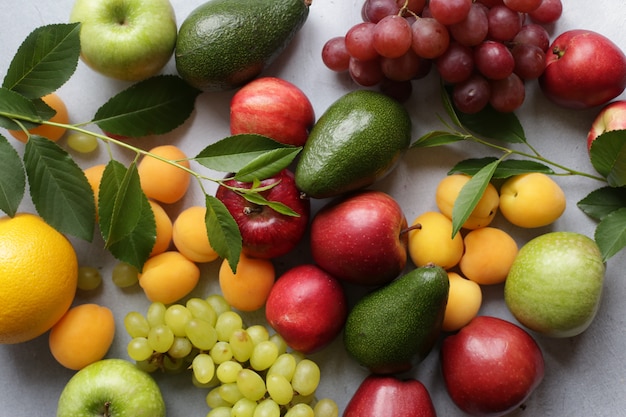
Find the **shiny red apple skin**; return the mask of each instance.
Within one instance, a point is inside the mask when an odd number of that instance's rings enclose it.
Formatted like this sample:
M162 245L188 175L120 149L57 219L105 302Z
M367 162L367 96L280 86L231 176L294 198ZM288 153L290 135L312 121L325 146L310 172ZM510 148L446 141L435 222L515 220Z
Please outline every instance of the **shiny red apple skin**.
M457 333L446 337L442 343L440 355L442 373L447 391L455 404L462 410L472 416L489 417L503 416L521 405L542 381L544 376L544 361L542 351L532 336L520 327L503 319L487 316L478 316Z
M285 144L296 146L303 146L308 138L309 133L315 122L315 114L314 109L310 101L303 91L293 84L285 80L274 77L263 77L250 82L237 91L231 100L230 107L230 126L231 134L253 133L263 135Z
M280 276L273 286L268 297L265 310L266 318L271 327L280 335L291 348L306 354L314 353L322 349L332 342L342 330L346 320L348 312L346 295L340 282L329 274L313 264L301 264L288 270Z
M296 187L293 173L287 168L277 174L260 182L259 186L263 187L277 183L274 187L260 193L266 200L279 202L284 204L300 215L292 216L280 213L268 206L251 203L237 193L222 185L218 186L215 196L224 204L237 223L242 237L242 250L246 255L257 258L270 259L285 255L297 246L302 239L307 229L310 217L310 200L304 197ZM224 182L230 186L241 188L250 188L252 184L230 179Z
M342 417L379 417L383 416L404 417L436 417L436 412L429 393L424 385L416 379L402 379L392 376L383 376L371 374L364 379L347 405Z
M592 143L597 137L606 132L617 130L622 130L626 129L626 100L619 100L610 103L604 106L593 121L587 137L587 148L590 150Z
M364 190L344 196L330 202L319 210L311 222L310 233L311 254L315 262L321 267L337 278L354 284L370 286L388 283L399 275L407 264L407 221L403 212L396 200L386 193L375 190Z
M578 109L584 109L605 104L622 93L626 87L626 55L615 43L603 35L589 30L576 29L564 32L555 38L546 54L546 66L543 73L539 79L539 84L544 94L551 100L557 104L567 108Z

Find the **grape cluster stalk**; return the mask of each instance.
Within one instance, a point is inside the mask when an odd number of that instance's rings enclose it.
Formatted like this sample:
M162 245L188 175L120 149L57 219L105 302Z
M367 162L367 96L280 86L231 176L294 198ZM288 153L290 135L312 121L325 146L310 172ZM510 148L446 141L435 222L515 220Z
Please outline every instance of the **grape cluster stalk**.
M127 352L140 368L148 372L162 371L170 373L191 371L191 380L195 386L207 389L206 402L209 408L207 417L253 416L282 417L337 417L338 407L334 400L327 398L317 399L316 392L321 376L319 365L299 352L291 350L279 334L271 334L265 326L258 324L246 327L241 315L232 308L221 295L214 294L206 298L190 298L185 304L175 303L167 306L159 302L152 302L145 314L135 311L128 312L124 320L125 330L131 338L127 346Z
M562 12L562 0L365 0L361 9L362 21L350 27L344 35L331 38L323 45L321 56L326 67L336 72L347 72L356 84L366 87L378 86L381 91L403 102L411 97L413 85L412 81L425 78L434 68L444 83L452 88L452 98L457 109L468 114L477 113L488 105L501 112L512 112L523 104L526 93L526 81L537 79L543 72L550 41L546 26L558 20Z

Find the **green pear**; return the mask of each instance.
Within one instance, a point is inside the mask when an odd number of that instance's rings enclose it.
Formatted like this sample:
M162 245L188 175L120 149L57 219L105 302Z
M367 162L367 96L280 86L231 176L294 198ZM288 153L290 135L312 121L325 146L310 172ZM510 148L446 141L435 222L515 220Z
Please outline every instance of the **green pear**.
M596 315L600 304L605 273L605 266L599 249L595 241L584 235L573 232L549 232L531 240L522 247L513 263L505 283L504 296L507 307L518 321L531 330L550 337L570 337L580 334L588 328Z

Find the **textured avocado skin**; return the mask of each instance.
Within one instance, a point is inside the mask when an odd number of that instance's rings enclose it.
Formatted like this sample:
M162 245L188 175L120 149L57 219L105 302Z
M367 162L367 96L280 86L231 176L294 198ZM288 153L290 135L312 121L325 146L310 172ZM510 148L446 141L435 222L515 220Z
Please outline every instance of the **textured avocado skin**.
M369 186L392 170L403 153L410 146L412 125L409 114L399 102L381 93L369 90L356 90L346 94L330 105L314 126L301 153L295 172L296 182L299 189L311 198L325 198L335 196Z
M384 374L398 373L409 370L415 362L420 363L433 348L440 334L449 291L449 283L447 273L441 267L429 265L415 269L386 285L366 295L357 302L348 315L344 331L344 342L347 352L360 364L370 369L373 373Z
M174 57L177 70L180 76L191 85L205 91L221 91L236 88L255 78L281 54L304 24L309 14L310 0L210 0L192 11L182 24L179 30Z

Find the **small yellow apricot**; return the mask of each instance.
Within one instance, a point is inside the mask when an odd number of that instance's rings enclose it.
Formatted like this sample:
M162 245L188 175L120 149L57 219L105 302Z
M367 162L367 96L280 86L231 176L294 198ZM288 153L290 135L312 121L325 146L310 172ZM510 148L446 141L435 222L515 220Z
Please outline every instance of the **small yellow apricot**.
M218 254L210 244L205 221L206 211L206 207L200 206L191 206L181 212L173 222L173 241L176 248L179 252L192 261L200 263L210 262L218 258Z
M84 173L92 190L94 194L96 214L97 217L98 209L98 197L100 185L103 173L106 167L106 164L98 164L84 169Z
M138 171L140 179L141 187L148 198L153 199L159 202L169 204L176 202L184 196L188 188L190 180L190 173L170 162L178 163L182 167L189 168L190 164L184 152L174 145L163 145L153 148L148 152L152 155L145 156L138 165ZM158 159L157 157L163 158L169 162Z
M199 281L200 271L197 265L176 251L167 251L149 258L145 263L142 272L139 277L139 284L143 289L148 299L153 302L160 302L164 304L169 304L179 300L191 292L195 287Z
M558 219L566 209L566 198L564 192L556 182L546 174L540 173L528 173L509 178L501 187L500 196L500 211L509 222L520 227L533 228L549 225Z
M408 248L410 256L414 264L419 267L432 263L445 269L449 269L457 265L463 253L463 241L462 236L457 233L452 239L452 221L442 213L432 211L421 214L413 221L409 235Z
M449 293L442 326L442 330L449 332L458 330L470 322L477 315L482 303L482 291L479 285L475 282L467 279L455 272L448 272L449 284Z
M164 252L169 248L172 240L173 228L172 222L166 211L156 201L148 200L155 218L156 228L156 238L155 243L149 256L151 257Z
M460 269L464 276L476 283L486 285L497 284L504 282L518 251L518 247L516 242L506 231L492 227L487 227L470 231L464 238L465 251L459 263Z
M49 120L49 121L62 124L69 124L69 117L67 107L61 98L55 93L51 93L40 98L40 99L56 112ZM38 135L55 142L59 140L66 132L66 128L65 127L42 124L29 130L28 132L33 135ZM9 130L9 133L21 142L27 142L29 136L23 130Z
M69 369L78 370L103 358L108 351L114 339L115 325L113 313L109 308L95 304L83 304L72 308L53 326L49 334L49 347L53 356L60 364Z
M489 225L495 216L497 212L499 204L499 196L497 190L490 182L478 203L462 227L466 229L475 229ZM436 190L436 203L439 210L447 217L451 219L454 205L462 188L472 178L464 174L453 174L445 177L439 183Z
M225 258L220 266L219 275L219 282L221 290L225 300L233 307L242 311L254 311L259 309L264 306L270 291L275 281L275 269L270 259L251 258L241 253L237 267L236 273L233 272L227 260Z

